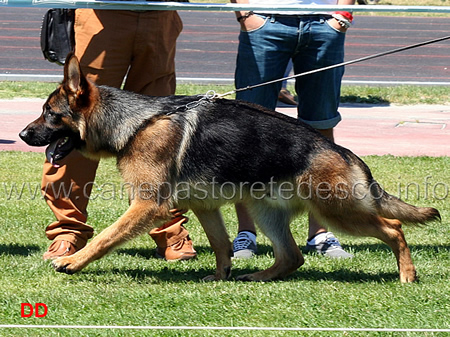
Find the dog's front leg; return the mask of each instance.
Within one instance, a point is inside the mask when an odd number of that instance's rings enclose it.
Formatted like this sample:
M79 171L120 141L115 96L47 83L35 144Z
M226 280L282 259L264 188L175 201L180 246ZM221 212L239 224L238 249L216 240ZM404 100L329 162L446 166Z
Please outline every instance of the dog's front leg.
M209 275L202 280L206 281L224 280L227 279L231 276L231 266L232 246L219 209L209 210L197 210L193 209L193 211L199 220L207 236L216 257L216 271L214 275Z
M72 274L81 270L93 261L99 259L121 244L135 237L144 233L169 217L169 212L156 204L154 201L148 201L137 200L132 203L127 211L113 224L104 230L82 249L73 255L65 257L61 257L53 261L53 266L56 271Z

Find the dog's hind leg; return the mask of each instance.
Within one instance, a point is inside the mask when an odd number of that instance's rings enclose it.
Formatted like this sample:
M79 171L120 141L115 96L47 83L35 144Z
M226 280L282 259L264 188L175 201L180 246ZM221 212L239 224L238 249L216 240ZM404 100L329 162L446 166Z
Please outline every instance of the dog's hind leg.
M204 278L205 281L224 280L229 278L231 274L231 266L232 246L219 209L207 210L201 210L193 209L193 211L199 220L207 236L216 257L216 272L214 275L210 275Z
M113 224L105 229L82 249L73 255L61 257L53 261L53 266L57 271L72 274L81 270L90 263L102 257L121 244L143 233L156 226L157 227L161 222L170 218L169 208L158 206L154 201L134 200L131 204L127 211Z
M238 280L247 281L263 281L282 278L294 272L304 263L304 259L293 237L289 227L290 218L288 210L275 208L267 204L263 203L257 206L254 203L247 205L253 218L261 230L272 242L274 251L275 263L269 268L265 270L251 274L242 275L237 277Z
M377 216L373 223L373 227L369 229L370 231L374 230L373 233L367 233L377 238L386 243L393 251L396 257L401 283L408 283L417 280L415 267L414 267L409 249L399 220L382 218Z
M335 218L322 218L331 226L345 231L350 234L368 237L374 237L386 243L392 249L397 261L400 277L400 282L405 283L416 281L416 272L412 261L410 252L399 220L393 219L389 219L379 216L371 214L359 215L350 213L346 217L339 220Z

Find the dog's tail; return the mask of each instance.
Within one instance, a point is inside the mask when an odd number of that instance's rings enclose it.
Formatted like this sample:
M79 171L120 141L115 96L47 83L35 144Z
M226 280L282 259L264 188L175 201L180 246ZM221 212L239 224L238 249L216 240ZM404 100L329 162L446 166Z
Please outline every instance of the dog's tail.
M440 221L441 217L439 212L437 209L429 207L417 207L407 203L385 191L374 181L372 185L372 194L377 201L378 212L380 216L390 219L397 219L406 224L426 224L427 222Z

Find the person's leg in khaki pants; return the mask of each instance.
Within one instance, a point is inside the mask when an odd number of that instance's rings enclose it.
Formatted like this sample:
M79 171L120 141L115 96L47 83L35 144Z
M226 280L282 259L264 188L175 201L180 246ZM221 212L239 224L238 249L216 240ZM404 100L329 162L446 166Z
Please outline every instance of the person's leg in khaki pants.
M58 221L51 223L46 229L47 238L53 241L47 252L44 255L44 259L47 259L63 255L70 255L85 246L87 242L93 235L93 228L86 224L87 214L86 209L92 186L91 182L94 180L98 162L89 160L83 156L77 151L72 151L67 157L63 159L58 168L53 167L47 160L44 164L42 183L42 189L46 201Z
M76 13L75 26L76 49L75 54L79 58L83 72L93 81L100 85L107 85L120 88L128 71L125 89L148 95L163 96L174 94L175 88L175 66L174 61L176 40L182 28L181 21L176 12L95 11L90 9L78 9ZM65 255L69 255L82 248L93 235L93 228L86 224L87 216L87 206L98 163L84 157L78 151L74 151L63 160L61 167L56 168L46 161L44 165L42 187L46 201L58 220L47 227L46 234L49 239L54 241L44 255L44 259L50 259ZM182 211L172 210L173 219L160 228L152 231L151 236L158 245L157 254L169 260L189 259L197 256L187 232L183 225L187 220ZM63 198L57 193L63 188L70 189L70 193Z

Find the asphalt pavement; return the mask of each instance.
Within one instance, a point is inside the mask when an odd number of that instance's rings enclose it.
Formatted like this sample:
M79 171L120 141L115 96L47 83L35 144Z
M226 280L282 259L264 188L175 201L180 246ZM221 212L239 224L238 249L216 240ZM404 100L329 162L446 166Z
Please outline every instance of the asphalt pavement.
M225 12L179 11L184 27L177 43L176 66L178 82L201 81L207 83L222 81L232 83L233 79L238 42L239 26L233 13ZM20 8L2 7L0 14L0 80L48 79L62 78L62 68L44 60L39 45L40 26L45 9L33 8ZM448 17L413 17L375 16L356 14L353 26L347 31L345 59L347 61L450 35L450 21ZM343 83L370 83L378 85L382 83L446 83L450 86L450 40L448 40L395 54L347 66Z

